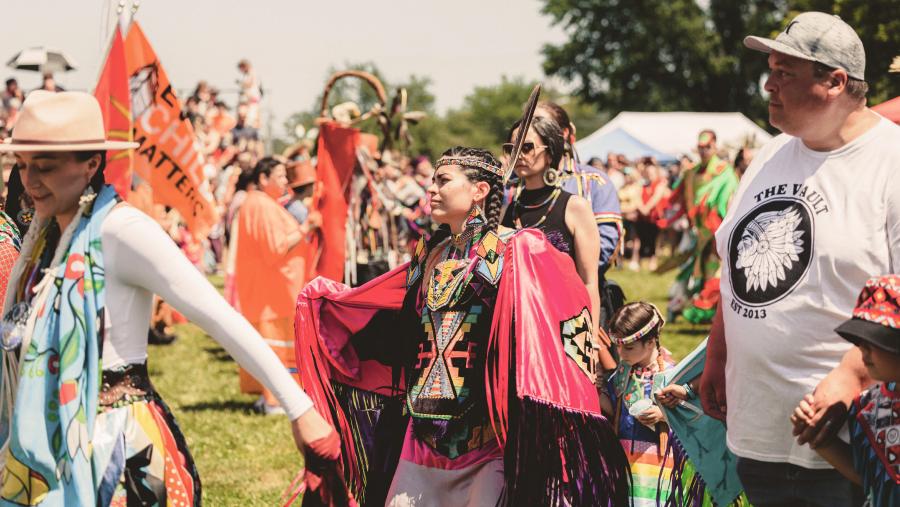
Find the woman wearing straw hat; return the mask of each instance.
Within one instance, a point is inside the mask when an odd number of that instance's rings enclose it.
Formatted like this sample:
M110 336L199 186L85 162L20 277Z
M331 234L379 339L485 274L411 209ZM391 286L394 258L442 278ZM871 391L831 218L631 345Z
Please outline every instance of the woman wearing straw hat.
M135 143L106 141L100 107L92 96L79 92L49 93L35 90L25 101L14 134L0 149L15 152L25 191L34 201L35 214L9 282L0 335L3 350L0 425L4 466L0 505L107 505L114 504L168 505L197 505L201 500L199 479L182 435L171 414L147 378L147 334L153 294L158 294L219 341L236 359L274 393L288 413L298 448L317 448L316 454L335 455L339 452L334 433L253 328L223 300L152 219L120 201L112 187L104 184L105 150L135 148Z

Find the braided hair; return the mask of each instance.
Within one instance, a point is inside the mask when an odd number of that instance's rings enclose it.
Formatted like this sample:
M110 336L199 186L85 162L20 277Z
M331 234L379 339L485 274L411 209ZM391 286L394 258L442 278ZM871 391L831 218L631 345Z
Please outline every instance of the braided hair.
M503 188L502 177L489 171L480 168L463 166L462 170L467 179L471 182L487 182L491 187L486 197L484 211L487 230L495 230L499 227L503 202ZM474 158L496 167L502 167L501 163L490 151L485 149L456 146L442 153L441 157L459 157ZM430 240L428 247L431 248L438 244L450 235L449 225L443 224Z

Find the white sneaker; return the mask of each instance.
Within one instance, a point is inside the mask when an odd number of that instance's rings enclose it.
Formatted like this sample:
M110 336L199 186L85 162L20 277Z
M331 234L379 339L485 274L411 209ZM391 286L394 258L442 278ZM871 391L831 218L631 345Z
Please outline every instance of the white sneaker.
M285 410L281 406L275 405L275 406L266 404L265 397L261 396L253 403L253 408L254 412L264 415L268 416L275 415L286 415Z

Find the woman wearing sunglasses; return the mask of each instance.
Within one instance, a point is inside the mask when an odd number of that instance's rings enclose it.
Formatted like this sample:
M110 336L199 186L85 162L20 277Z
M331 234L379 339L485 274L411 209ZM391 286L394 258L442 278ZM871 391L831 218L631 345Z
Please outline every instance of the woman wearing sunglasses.
M600 303L597 268L600 256L600 238L590 204L583 198L564 191L559 184L559 166L564 153L565 145L562 130L556 122L548 118L536 117L526 135L519 158L514 169L519 182L514 191L513 198L504 215L503 225L514 229L532 228L542 231L550 244L572 258L579 276L587 288L591 302L591 316L593 329L598 330L603 346L600 351L600 362L605 369L615 368L615 363L608 352L609 339L599 326ZM510 141L516 137L520 126L519 121L513 126L503 147L504 155L508 157L514 147Z

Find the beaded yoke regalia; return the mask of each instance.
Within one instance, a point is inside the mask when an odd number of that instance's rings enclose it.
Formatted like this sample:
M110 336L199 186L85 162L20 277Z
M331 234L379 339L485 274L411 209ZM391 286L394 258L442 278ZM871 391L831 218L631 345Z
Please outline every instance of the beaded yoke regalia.
M412 261L355 290L321 277L308 284L298 299L297 350L304 386L322 412L331 419L343 439L343 468L350 491L363 505L380 505L418 494L423 505L619 505L627 499L629 476L626 459L608 421L601 415L595 386L598 345L590 324L589 299L570 259L547 243L540 231L489 230L481 213L471 213L462 234L430 242L420 241Z
M654 400L653 387L654 376L664 369L674 365L669 352L665 349L660 349L661 362L654 361L645 367L634 366L621 362L609 382L608 390L615 408L615 420L616 430L631 465L633 480L632 496L631 500L634 507L651 506L661 502L664 506L669 493L672 462L667 457L668 429L665 424L659 424L653 429L644 425L631 413L630 408L642 400Z
M484 218L479 214L472 214L462 237L447 239L424 260L424 242L420 242L416 257L407 270L407 288L420 284L417 291L424 300L416 304L422 335L416 346L416 356L408 378L410 383L406 398L407 409L412 417L412 427L417 437L440 454L451 459L491 443L495 440L487 414L484 396L484 377L485 355L499 279L502 269L502 258L496 247L502 247L513 231L484 232Z
M687 321L697 324L710 322L715 313L719 298L719 259L715 249L714 235L726 214L728 204L738 185L739 180L732 166L714 155L706 165L698 164L689 170L677 181L673 192L663 207L669 206L668 216L656 223L662 228L666 228L685 213L693 219L694 228L690 231L692 246L689 251L673 258L681 261L675 283L670 293L669 314L682 313Z

